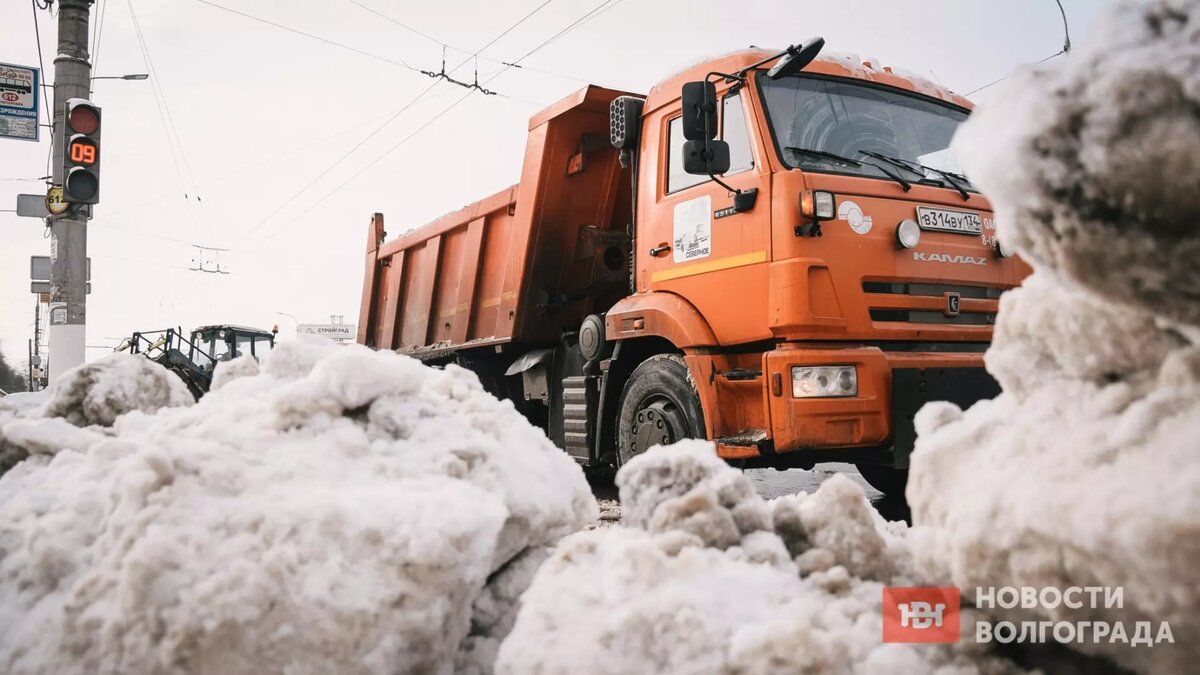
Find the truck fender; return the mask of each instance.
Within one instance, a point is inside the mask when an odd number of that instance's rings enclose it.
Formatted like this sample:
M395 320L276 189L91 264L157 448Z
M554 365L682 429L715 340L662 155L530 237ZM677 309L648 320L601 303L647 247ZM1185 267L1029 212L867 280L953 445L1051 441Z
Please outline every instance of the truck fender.
M678 349L717 345L715 334L705 319L693 305L676 294L662 292L652 292L625 297L615 303L605 316L605 331L607 340L619 342L630 339L656 336L665 339Z

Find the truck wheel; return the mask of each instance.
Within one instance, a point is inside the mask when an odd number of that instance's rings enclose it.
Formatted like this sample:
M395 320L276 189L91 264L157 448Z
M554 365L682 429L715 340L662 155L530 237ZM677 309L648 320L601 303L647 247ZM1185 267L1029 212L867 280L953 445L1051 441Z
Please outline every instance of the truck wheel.
M908 469L897 469L892 467L875 464L860 463L855 465L867 483L887 496L904 499L908 475Z
M664 445L688 438L705 438L706 434L703 414L697 389L689 376L688 368L679 354L659 354L651 357L635 368L624 387L618 414L618 465L622 466L635 456L656 445Z

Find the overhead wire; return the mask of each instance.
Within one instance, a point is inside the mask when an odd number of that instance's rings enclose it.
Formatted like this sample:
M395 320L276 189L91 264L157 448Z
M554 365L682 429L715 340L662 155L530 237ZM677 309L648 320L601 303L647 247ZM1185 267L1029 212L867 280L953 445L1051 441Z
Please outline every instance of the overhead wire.
M415 72L419 72L421 70L401 60L394 59L360 49L356 47L332 40L266 19L206 0L195 0L199 3L261 23L265 24L327 44L384 62L399 66Z
M31 0L32 4L35 33L42 90L40 94L46 110L47 118L47 122L52 125L54 120L49 99L46 95L46 87L45 80L47 72L44 65L42 45L40 39L40 27L38 19L38 9L49 10L49 2L44 6L39 5L37 0ZM47 150L46 171L47 175L51 173L51 164L53 153L53 142Z
M294 222L305 215L348 185L368 170L390 155L432 124L470 97L473 91L468 91L465 95L456 100L392 146L365 166L316 201L310 204L299 214L293 217L289 222ZM604 0L603 2L573 22L514 61L512 65L507 66L486 80L486 85L538 51L597 16L607 7L611 9L625 0ZM252 250L266 241L273 235L268 235L247 250ZM481 51L495 42L496 38L479 50ZM545 2L538 9L550 3Z
M185 190L184 197L186 202L190 204L189 193L195 195L197 206L210 238L214 238L215 234L197 187L197 182L167 99L160 75L154 65L150 50L134 8L133 0L127 0L127 4L137 39L150 76L152 92L159 107L160 117L167 135L168 144L180 176L180 181ZM187 182L183 178L183 172L179 172L180 162L175 156L175 146L181 159L183 168L187 175ZM190 183L191 190L187 190Z
M243 243L247 241L273 218L280 213L369 141L381 132L397 118L413 106L435 88L441 80L435 80L430 86L420 92L411 100L392 114L382 123L334 161L289 198L285 200L273 211L253 226L230 247L236 249ZM493 38L477 51L483 51L533 16L554 0L546 0L523 16L499 35ZM448 72L453 73L470 61L472 57L469 56ZM504 71L501 70L486 81L493 79ZM464 100L460 98L450 108ZM197 0L208 4L207 0ZM474 91L469 89L468 95ZM304 213L309 212L311 206Z
M1033 65L1037 65L1045 62L1069 52L1071 45L1068 22L1061 0L1055 0L1062 18L1064 33L1064 42L1061 50L1034 63ZM984 85L965 93L963 97L968 97L973 94L986 89L1007 79L1010 75L1005 75Z
M98 11L98 19L93 35L91 54L91 77L89 85L89 90L94 86L95 74L97 69L105 17L108 4L108 0L99 0L100 4Z

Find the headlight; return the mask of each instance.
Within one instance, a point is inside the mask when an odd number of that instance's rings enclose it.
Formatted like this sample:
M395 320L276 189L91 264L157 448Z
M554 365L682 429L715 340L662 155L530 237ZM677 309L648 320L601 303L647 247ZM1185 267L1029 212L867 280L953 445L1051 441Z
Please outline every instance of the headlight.
M910 249L914 248L918 245L921 235L921 231L917 221L910 219L905 219L899 223L896 232L897 240L900 246Z
M792 378L792 390L794 398L844 397L858 396L856 366L818 366L816 367L795 367L791 368Z
M1017 252L1013 248L997 238L996 245L996 251L1000 258L1008 258L1013 256Z
M818 220L828 220L834 218L836 214L836 205L834 196L831 192L823 191L804 191L800 197L800 206L801 212L806 218Z

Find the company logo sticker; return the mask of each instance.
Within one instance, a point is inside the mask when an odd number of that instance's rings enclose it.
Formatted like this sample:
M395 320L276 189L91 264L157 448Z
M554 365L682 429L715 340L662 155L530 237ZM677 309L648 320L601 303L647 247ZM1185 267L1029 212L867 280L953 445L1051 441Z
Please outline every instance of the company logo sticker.
M854 201L844 200L839 203L837 217L842 220L845 220L853 231L861 235L865 235L871 231L873 223L872 217L864 214L862 210Z
M883 631L883 643L954 643L960 641L960 590L955 587L886 587L882 589Z

